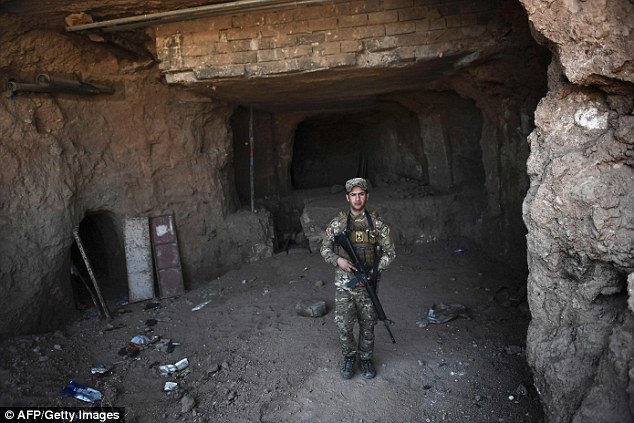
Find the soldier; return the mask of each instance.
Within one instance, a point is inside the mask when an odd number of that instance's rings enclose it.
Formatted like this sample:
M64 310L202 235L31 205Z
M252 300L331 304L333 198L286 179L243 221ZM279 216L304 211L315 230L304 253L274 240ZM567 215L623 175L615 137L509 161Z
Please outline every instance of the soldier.
M353 376L357 351L359 355L363 378L370 379L377 375L372 361L374 342L374 329L377 319L376 311L364 285L359 282L352 288L348 286L354 276L355 269L348 256L334 241L334 236L346 229L350 229L350 238L359 259L363 261L368 269L375 269L371 276L378 288L380 272L386 269L395 257L395 250L388 225L374 212L368 213L365 208L369 196L367 180L360 178L353 178L346 182L346 199L349 205L349 212L342 212L329 223L320 251L325 261L336 267L335 276L335 321L338 328L344 362L339 375L344 379L349 379ZM357 346L353 331L355 322L359 323L359 337Z

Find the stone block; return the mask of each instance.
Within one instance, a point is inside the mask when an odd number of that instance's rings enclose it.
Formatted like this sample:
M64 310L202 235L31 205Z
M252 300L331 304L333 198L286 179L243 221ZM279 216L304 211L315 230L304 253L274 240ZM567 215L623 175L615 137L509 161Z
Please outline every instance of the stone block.
M337 55L325 56L324 58L326 61L326 67L332 68L339 67L353 66L357 64L356 55L352 53L342 53Z
M395 9L390 11L384 11L369 13L367 16L367 20L368 24L383 24L397 22L398 20L398 13Z
M228 52L240 52L258 50L259 46L259 39L255 38L253 39L241 40L227 41L226 45Z
M312 45L316 43L320 43L325 42L325 33L321 32L323 33L306 34L302 34L297 36L297 44L304 45Z
M297 41L297 37L293 35L280 34L270 39L270 47L272 48L285 47L289 46L296 45Z
M184 56L191 56L195 57L200 56L206 56L211 55L215 53L214 44L212 43L208 43L206 44L196 44L184 45L182 48Z
M353 28L352 34L354 39L363 39L375 37L381 37L385 35L385 27L382 25L374 25L372 26L366 26Z
M426 18L422 19L421 19L414 21L416 29L416 32L423 33L424 31L428 31L430 28L430 20Z
M267 62L271 61L282 60L286 58L287 56L282 48L274 48L276 49L258 50L257 53L257 62Z
M368 24L368 18L366 14L359 14L357 15L340 16L338 20L338 27L342 28L349 27L354 27L363 26Z
M296 58L309 56L313 54L313 47L305 45L301 45L299 46L295 46L284 48L285 54L287 58Z
M265 24L265 18L263 15L255 13L248 14L233 15L231 21L231 28L246 28L259 27Z
M336 17L331 17L327 18L315 19L308 20L308 29L312 32L319 31L323 31L336 28L338 22Z
M408 21L426 18L429 16L430 9L423 7L412 7L414 8L400 9L398 11L399 21L403 22L404 21ZM434 13L438 14L437 12Z
M341 43L337 42L328 42L326 43L321 43L317 46L313 46L312 50L314 54L318 54L323 56L328 55L338 54L338 53L342 52L341 47Z
M384 10L398 9L407 8L411 8L413 5L414 0L384 0L383 4Z
M293 22L295 18L294 16L294 12L291 8L287 10L278 11L265 15L265 24L270 25L277 25L286 23Z
M340 44L340 48L342 53L352 53L359 52L363 50L363 41L352 40L350 41L342 41Z
M390 23L385 25L386 35L396 35L401 34L412 33L416 31L416 23L413 21L407 21L409 22L404 22Z
M447 23L445 18L441 17L442 18L433 18L430 20L429 27L430 30L437 30L444 29L447 27Z
M228 41L237 40L241 40L248 39L257 38L259 31L259 27L248 27L246 28L231 28L226 30L226 38Z
M300 20L325 20L329 21L334 20L336 24L335 9L334 5L320 5L311 7L298 8L295 14L295 19Z
M425 33L413 33L409 34L403 34L396 36L397 40L396 41L398 45L402 47L405 46L417 46L422 45L429 44L429 40L430 36Z
M383 6L380 0L359 0L357 1L353 1L336 4L336 9L338 16L346 15L351 15L363 13L373 12L383 10Z
M416 47L412 46L408 46L410 47L399 47L394 50L394 53L397 54L400 59L406 61L414 59L416 59Z
M397 46L397 37L382 37L384 38L370 39L363 41L365 48L368 52L376 52L388 50L393 49Z
M310 33L310 31L309 26L307 21L303 20L304 21L295 21L285 26L290 29L287 30L287 34L306 34Z

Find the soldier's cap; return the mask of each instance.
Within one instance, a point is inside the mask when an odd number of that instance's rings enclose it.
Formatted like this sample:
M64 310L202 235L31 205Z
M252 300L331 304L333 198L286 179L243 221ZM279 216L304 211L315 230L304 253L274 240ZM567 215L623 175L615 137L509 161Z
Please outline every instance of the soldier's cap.
M355 187L359 187L366 191L368 190L368 186L367 181L363 178L355 178L348 180L345 185L346 190L348 193Z

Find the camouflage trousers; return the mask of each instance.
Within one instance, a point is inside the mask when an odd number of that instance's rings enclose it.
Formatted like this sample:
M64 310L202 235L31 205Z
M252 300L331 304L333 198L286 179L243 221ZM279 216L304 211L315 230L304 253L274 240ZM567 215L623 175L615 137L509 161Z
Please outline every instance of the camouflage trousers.
M368 294L365 287L349 290L337 288L335 298L335 322L338 328L340 341L342 350L344 356L354 355L358 351L361 360L372 359L374 344L374 329L377 319L376 311ZM359 333L358 346L355 341L354 330L355 321L359 323Z

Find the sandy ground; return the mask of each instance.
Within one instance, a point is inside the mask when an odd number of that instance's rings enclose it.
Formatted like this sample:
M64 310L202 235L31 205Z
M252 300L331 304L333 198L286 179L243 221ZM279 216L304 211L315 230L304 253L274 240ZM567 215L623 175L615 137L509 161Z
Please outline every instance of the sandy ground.
M339 377L341 358L332 311L320 318L298 316L295 307L300 300L326 300L330 311L334 303L333 269L316 254L297 248L233 271L179 297L160 300L157 309L149 302L110 307L115 317L111 322L87 312L82 318L53 333L13 338L0 342L0 406L91 406L74 398L62 396L59 391L72 380L103 392L103 399L94 405L125 407L127 422L179 421L198 422L541 422L543 415L526 362L524 346L528 317L524 295L526 282L499 263L486 258L464 239L399 249L397 259L383 277L379 293L387 316L396 323L391 328L398 343L392 344L382 323L376 327L375 363L378 374L374 380L364 380L358 372L350 381ZM449 322L421 327L421 319L433 304L458 303L465 306L471 319L457 318ZM164 341L148 345L135 356L122 355L129 341L138 334ZM190 367L170 376L161 376L160 365L173 364L185 357ZM103 362L113 372L98 378L90 369ZM176 391L164 392L164 386L169 380L178 383ZM170 353L164 350L169 340L177 344ZM198 311L191 309L204 301L211 301Z

